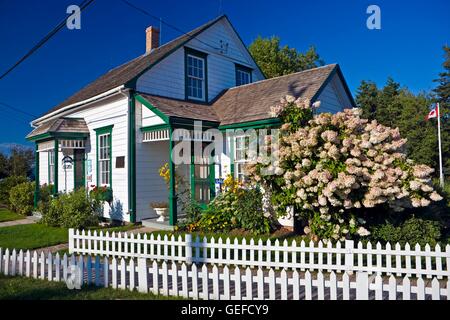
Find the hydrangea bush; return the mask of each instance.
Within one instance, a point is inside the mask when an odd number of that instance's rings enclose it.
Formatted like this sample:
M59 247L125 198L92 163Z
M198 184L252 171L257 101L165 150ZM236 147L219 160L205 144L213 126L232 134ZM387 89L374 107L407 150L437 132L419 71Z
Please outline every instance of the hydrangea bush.
M404 150L406 139L401 138L398 128L394 129L382 125L376 122L360 118L361 113L360 109L347 109L336 114L324 113L314 114L314 108L309 101L300 100L289 96L281 100L280 104L272 108L271 115L279 117L283 122L277 147L272 153L276 160L270 162L268 157L258 157L246 167L247 172L252 180L263 185L271 196L271 201L279 215L284 215L289 206L293 206L297 216L306 221L304 232L311 235L313 239L342 239L357 235L363 237L371 234L364 226L365 222L361 215L365 208L387 206L396 211L401 211L406 208L428 206L431 201L440 201L442 197L431 187L431 175L434 170L426 165L416 164L405 156ZM267 138L264 148L269 151L274 145Z

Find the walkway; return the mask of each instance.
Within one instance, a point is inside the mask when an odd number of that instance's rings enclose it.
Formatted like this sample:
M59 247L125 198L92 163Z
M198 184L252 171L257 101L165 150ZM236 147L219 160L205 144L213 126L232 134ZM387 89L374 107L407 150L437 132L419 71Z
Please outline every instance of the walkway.
M19 225L23 225L36 223L36 218L32 217L26 217L28 218L17 220L2 222L0 222L0 227L5 227Z

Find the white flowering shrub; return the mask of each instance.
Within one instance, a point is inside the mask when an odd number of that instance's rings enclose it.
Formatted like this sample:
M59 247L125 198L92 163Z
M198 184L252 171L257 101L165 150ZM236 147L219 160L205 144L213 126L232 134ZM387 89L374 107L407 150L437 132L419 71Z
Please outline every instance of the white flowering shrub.
M310 234L313 239L342 239L357 235L364 237L371 233L363 226L366 222L361 218L365 208L373 208L379 206L388 206L395 211L401 211L406 208L428 206L431 201L438 201L443 198L431 187L431 176L433 169L425 165L417 164L405 157L404 146L407 140L401 138L398 129L394 129L360 118L360 109L347 109L336 114L324 113L313 115L313 109L308 101L298 100L288 96L272 109L271 115L279 117L283 123L277 150L272 151L278 160L272 163L266 158L259 157L247 166L246 170L252 180L263 185L270 192L272 203L280 216L285 214L287 206L293 206L297 215L306 222L305 233ZM265 149L270 149L270 139L266 139Z

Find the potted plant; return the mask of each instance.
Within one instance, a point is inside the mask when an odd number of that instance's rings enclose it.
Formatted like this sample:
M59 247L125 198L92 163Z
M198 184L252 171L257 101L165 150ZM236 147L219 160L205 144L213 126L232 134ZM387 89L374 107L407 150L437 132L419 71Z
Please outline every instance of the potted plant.
M109 203L112 202L113 198L113 195L112 190L110 187L104 186L99 187L94 185L93 184L93 188L90 192L90 196L95 199L102 201L105 201Z
M168 216L168 203L164 202L152 202L150 205L156 212L159 216L160 217L156 220L159 222L164 222Z

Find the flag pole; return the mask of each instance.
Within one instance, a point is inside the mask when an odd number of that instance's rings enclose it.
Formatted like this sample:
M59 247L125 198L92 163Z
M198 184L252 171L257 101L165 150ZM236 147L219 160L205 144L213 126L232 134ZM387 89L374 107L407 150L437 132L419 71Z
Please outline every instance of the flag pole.
M442 163L442 157L441 138L440 117L440 107L439 103L437 103L438 115L437 114L438 120L438 135L439 153L439 162L440 172L439 176L440 180L440 185L443 189L444 187L444 179Z

